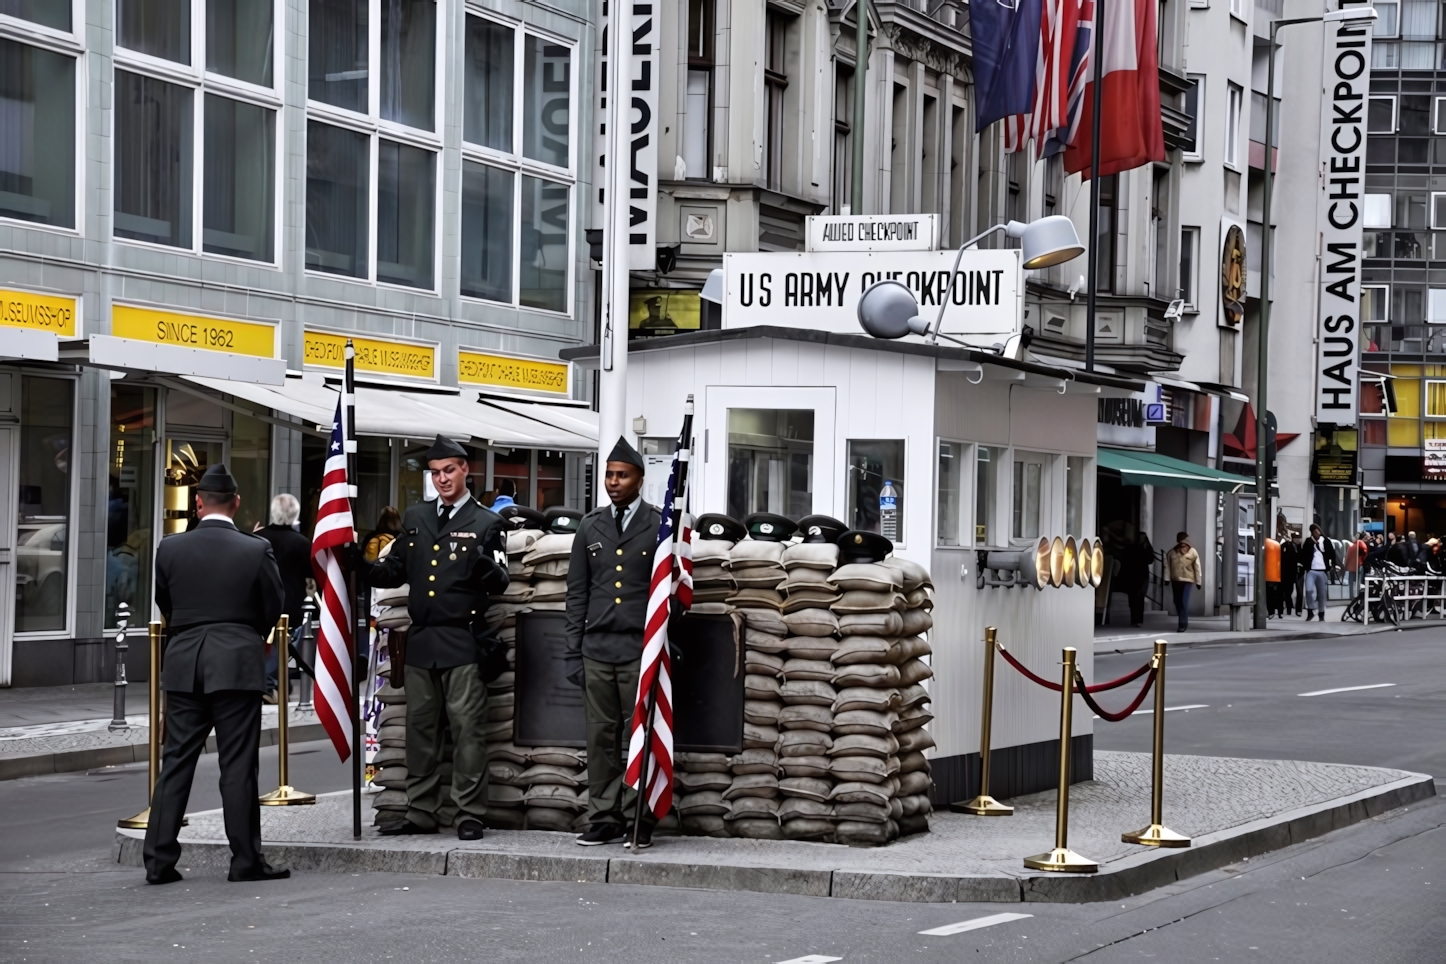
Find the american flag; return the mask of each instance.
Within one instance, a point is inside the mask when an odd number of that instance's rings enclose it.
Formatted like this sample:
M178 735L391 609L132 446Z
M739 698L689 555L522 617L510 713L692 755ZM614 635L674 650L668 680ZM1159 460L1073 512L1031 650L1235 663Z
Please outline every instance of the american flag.
M675 577L675 566L688 573L687 589L679 591L679 602L685 606L691 603L691 546L685 555L676 555L674 535L681 520L675 517L674 505L686 505L686 484L693 414L692 395L686 403L683 425L664 498L647 610L638 688L633 716L625 780L627 785L639 790L652 812L661 819L671 809L673 793L673 755L671 666L668 639L668 622L673 597L683 579ZM682 526L685 545L690 535L691 521Z
M352 675L355 662L351 603L344 574L336 552L339 547L355 542L354 522L351 509L342 403L340 395L328 446L311 555L314 575L322 594L317 641L315 708L319 719L343 762L348 759L352 750Z

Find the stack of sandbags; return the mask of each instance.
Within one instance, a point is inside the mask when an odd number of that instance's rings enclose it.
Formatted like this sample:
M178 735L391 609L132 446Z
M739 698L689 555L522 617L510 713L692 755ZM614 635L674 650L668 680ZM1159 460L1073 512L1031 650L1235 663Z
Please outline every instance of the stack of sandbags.
M379 747L373 762L375 773L372 783L383 788L381 793L373 795L374 824L380 826L394 824L404 819L407 808L406 787L408 775L405 750L406 730L406 714L405 691L391 685L391 661L385 661L378 667L378 675L387 682L377 693L377 698L383 705L376 723Z
M675 755L674 810L679 816L681 831L685 834L702 836L725 837L730 836L725 818L731 807L722 794L731 787L733 778L730 757L720 753L696 753L680 752Z
M488 686L487 724L484 732L488 757L488 802L486 822L490 828L520 830L526 825L524 797L527 785L519 776L530 767L526 749L513 746L515 644L517 615L532 605L534 566L527 556L537 542L546 534L528 519L514 514L508 521L514 525L504 536L508 562L509 584L504 593L492 596L485 616L488 626L507 647L507 670Z
M566 832L586 829L585 811L588 803L585 751L561 747L532 747L524 750L529 766L517 776L518 783L526 787L521 797L525 807L526 829Z
M732 611L726 602L736 588L731 572L730 552L735 540L715 537L696 539L692 546L693 568L693 612L719 614Z
M930 719L923 682L933 675L924 659L932 652L922 634L930 627L927 571L905 560L889 559L879 562L849 562L836 569L829 580L842 592L831 608L838 620L840 642L829 658L835 671L831 681L837 692L829 757L834 784L830 796L838 821L834 830L839 843L883 844L903 833L928 829L927 765L921 752L934 744L923 727ZM911 605L905 590L913 595L916 605ZM906 755L910 769L903 770Z

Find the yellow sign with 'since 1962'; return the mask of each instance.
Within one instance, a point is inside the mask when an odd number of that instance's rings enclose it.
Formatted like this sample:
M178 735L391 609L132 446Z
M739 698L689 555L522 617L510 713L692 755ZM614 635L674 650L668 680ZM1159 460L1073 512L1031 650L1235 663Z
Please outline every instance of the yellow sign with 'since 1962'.
M111 313L111 334L117 337L169 346L233 353L264 358L276 358L276 326L268 323L207 317L154 309L114 304Z

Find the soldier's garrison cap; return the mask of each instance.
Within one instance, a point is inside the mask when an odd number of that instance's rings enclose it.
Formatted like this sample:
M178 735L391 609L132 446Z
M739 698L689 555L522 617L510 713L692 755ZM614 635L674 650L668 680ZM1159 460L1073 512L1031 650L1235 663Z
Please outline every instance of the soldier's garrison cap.
M617 442L607 457L607 462L625 462L636 466L641 470L646 470L646 464L641 454L623 437L619 437Z
M218 463L208 467L197 484L196 489L201 492L209 492L227 495L235 495L238 491L236 481L223 463Z
M438 434L434 442L425 455L425 460L429 463L434 460L441 460L453 458L468 459L468 454L464 447L454 440Z

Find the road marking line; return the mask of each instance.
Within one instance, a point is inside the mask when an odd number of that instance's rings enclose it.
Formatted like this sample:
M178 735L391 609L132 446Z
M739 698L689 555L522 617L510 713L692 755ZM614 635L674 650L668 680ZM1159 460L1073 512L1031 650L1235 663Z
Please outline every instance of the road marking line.
M1355 691L1367 690L1390 687L1397 685L1393 683L1382 683L1320 690L1297 694L1299 697L1307 697L1332 694Z
M840 957L833 957L818 955L808 955L808 956L787 960L776 964L827 964L842 960Z
M1182 710L1189 710L1205 708L1209 708L1209 704L1190 704L1173 707L1167 707L1164 712L1170 712ZM1153 709L1145 709L1137 709L1133 715L1149 715L1153 714ZM1092 719L1099 719L1100 717L1096 715Z
M1016 920L1029 918L1034 915L1018 913L1003 913L956 923L918 932L920 935L933 936L946 936L970 931Z

